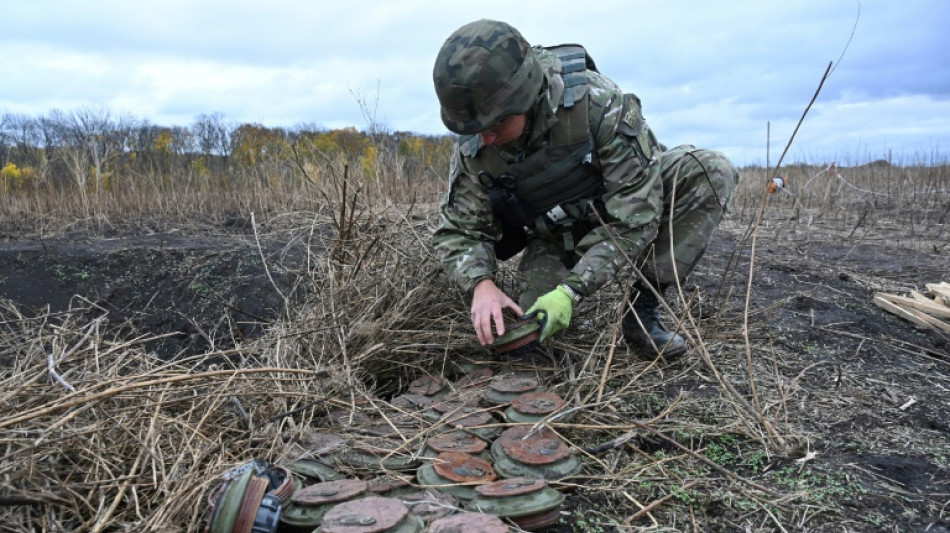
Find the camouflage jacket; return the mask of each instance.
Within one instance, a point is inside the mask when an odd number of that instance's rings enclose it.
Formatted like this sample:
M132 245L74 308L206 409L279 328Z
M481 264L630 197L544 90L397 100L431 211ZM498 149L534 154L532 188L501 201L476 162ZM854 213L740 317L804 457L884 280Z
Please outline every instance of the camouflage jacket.
M576 243L574 251L580 257L564 282L587 297L613 278L629 259L633 260L655 238L663 202L663 185L658 172L650 172L649 168L662 148L643 118L638 98L632 94L624 94L613 81L593 70L586 70L588 84L583 97L589 99L588 112L589 124L606 189L603 199L606 210L605 226L595 221L594 228ZM542 147L549 129L561 127L555 116L556 107L549 102L561 102L564 90L560 61L554 53L544 49L536 48L547 82L547 92L530 128L514 146L485 146L478 143L473 151L463 137L453 150L448 191L441 205L441 224L433 236L433 244L448 275L465 291L470 292L478 281L493 277L498 267L493 245L501 239L502 223L492 208L486 188L478 181L473 160L480 150L498 150L506 160L514 161L519 152L530 153Z

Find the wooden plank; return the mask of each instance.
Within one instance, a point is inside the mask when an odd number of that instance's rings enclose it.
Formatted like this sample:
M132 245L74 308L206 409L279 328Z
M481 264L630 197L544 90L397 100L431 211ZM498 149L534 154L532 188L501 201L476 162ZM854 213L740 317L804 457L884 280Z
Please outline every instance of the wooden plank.
M910 309L906 309L890 301L886 296L891 296L884 293L877 293L873 298L873 303L886 310L925 329L931 329L950 333L950 325L919 311Z
M920 319L931 325L933 329L946 333L950 333L950 323L944 321L920 311L909 309L908 311L912 313Z
M944 282L938 283L929 283L924 285L929 291L935 295L936 299L941 300L946 305L950 305L950 283Z
M938 305L942 305L942 303L932 298L930 298L915 290L910 291L910 295L913 299L924 302L934 302L938 304Z
M945 298L938 294L937 294L932 298L926 296L916 291L911 291L911 297L918 300L923 301L933 302L938 305L942 305L950 308L950 298Z
M925 312L939 318L950 318L950 308L920 295L924 299L920 300L916 298L909 298L901 296L889 294L885 294L888 300L903 307L911 307Z

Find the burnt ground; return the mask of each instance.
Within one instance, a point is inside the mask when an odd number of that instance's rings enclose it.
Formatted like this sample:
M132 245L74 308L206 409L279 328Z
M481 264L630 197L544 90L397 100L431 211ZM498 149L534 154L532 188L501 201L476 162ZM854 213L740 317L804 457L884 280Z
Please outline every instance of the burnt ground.
M285 298L293 297L301 253L288 257L282 245L272 243L259 246L253 236L231 231L217 231L196 235L172 234L120 235L103 238L72 235L48 239L9 239L0 243L0 298L14 301L23 313L35 315L85 309L92 315L103 316L114 326L126 324L129 331L147 335L150 340L143 342L148 350L167 358L182 353L192 354L227 348L239 341L253 336L286 312Z
M858 231L838 223L780 219L769 222L758 235L753 286L749 308L750 338L759 375L775 377L759 391L772 399L768 413L798 446L787 454L767 451L749 430L739 432L731 419L725 432L679 437L707 439L697 445L709 459L741 478L777 490L783 497L743 499L720 483L685 490L630 525L653 531L873 531L950 532L950 345L943 336L918 329L871 304L874 291L905 292L931 282L950 281L945 230L933 230L929 238L880 223ZM253 236L224 230L197 235L161 234L91 238L71 236L43 240L6 238L0 245L0 297L15 302L24 313L53 313L79 307L106 314L112 323L162 338L148 341L149 348L167 357L225 346L257 332L283 313L303 258L287 256L279 243L258 248ZM689 284L705 298L700 306L705 341L717 349L742 353L745 287L751 251L742 226L725 224ZM675 397L701 398L711 390L707 372L695 358L668 366L653 401L658 405L637 407L632 413L648 418ZM573 493L558 531L616 531L606 511L625 507L615 500L579 490ZM634 443L638 454L674 452L664 441L646 438ZM724 360L722 370L742 392L749 392L738 357L734 366ZM636 487L639 502L655 501L669 492L655 484L642 483ZM637 510L627 501L628 516Z
M925 291L924 284L950 280L946 226L933 227L914 234L882 219L860 228L851 223L775 218L758 235L749 316L751 341L758 364L773 367L781 377L781 389L790 432L805 442L786 457L776 456L758 471L740 459L723 459L726 467L780 487L805 491L815 512L811 520L804 514L785 523L789 530L950 532L950 337L928 330L921 330L871 304L875 291L906 294L911 290ZM731 303L715 305L721 317L742 317L749 260L749 242L736 246L738 232L725 230L715 239L721 253L731 249L739 257L736 277L720 285L718 273L731 269L728 255L710 251L694 277L699 288L709 294L732 289ZM728 521L730 528L743 522Z

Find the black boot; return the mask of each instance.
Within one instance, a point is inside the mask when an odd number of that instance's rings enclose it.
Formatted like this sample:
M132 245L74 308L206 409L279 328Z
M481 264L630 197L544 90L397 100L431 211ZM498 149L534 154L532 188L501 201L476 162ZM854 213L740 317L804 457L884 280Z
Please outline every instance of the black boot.
M651 290L640 288L638 283L631 292L630 297L633 309L629 309L623 314L622 327L624 337L629 344L638 348L651 359L661 353L666 360L673 360L684 354L687 350L687 343L681 335L670 332L662 321L658 300ZM662 296L664 287L660 287L659 291Z

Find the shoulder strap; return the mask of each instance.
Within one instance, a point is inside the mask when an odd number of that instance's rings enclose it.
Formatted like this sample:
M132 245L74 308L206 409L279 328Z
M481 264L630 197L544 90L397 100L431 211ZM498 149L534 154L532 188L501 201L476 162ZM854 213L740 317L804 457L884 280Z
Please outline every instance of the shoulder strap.
M482 146L482 139L480 135L466 135L459 137L458 142L459 150L462 156L469 157L474 157Z
M561 75L564 81L564 91L561 104L567 108L572 107L578 98L584 92L582 87L586 85L588 80L585 71L589 70L598 71L595 63L583 46L576 44L564 44L546 48L556 54L562 65ZM577 86L582 88L576 91Z

